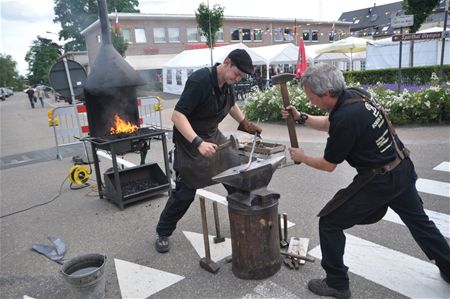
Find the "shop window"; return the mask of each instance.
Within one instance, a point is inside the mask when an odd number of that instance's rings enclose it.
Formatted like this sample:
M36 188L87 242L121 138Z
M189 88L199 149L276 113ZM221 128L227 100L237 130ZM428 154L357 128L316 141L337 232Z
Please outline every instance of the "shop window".
M187 28L187 36L188 42L198 42L198 32L197 28Z
M242 40L245 41L251 41L251 29L245 28L243 28L242 31Z
M136 43L146 43L147 41L146 42L145 30L142 28L135 28L135 37Z
M216 41L219 42L223 42L224 40L223 28L219 28L219 29L216 33L215 38L216 36Z
M317 30L312 30L311 35L311 40L314 41L319 41L319 31Z
M162 43L166 41L165 33L165 29L163 28L153 28L154 40L155 43Z
M274 41L283 41L283 29L279 28L275 29L274 30Z
M309 41L310 39L310 31L308 30L303 30L302 34L304 42L305 41Z
M254 29L253 32L253 40L256 41L262 41L262 29Z
M121 30L123 37L126 42L131 43L132 41L131 34L131 30L129 29L122 28Z
M231 41L240 41L240 32L238 28L231 28Z
M180 39L179 28L168 28L168 34L169 42L180 42Z
M293 41L294 39L293 30L291 29L286 28L285 30L284 28L283 37L284 41Z

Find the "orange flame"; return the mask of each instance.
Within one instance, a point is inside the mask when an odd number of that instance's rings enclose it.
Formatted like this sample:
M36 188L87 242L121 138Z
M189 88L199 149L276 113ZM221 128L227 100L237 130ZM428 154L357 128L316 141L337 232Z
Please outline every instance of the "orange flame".
M115 114L114 117L114 127L110 129L110 133L112 134L129 133L133 133L137 131L138 130L138 126L135 125L130 123L128 120L128 122L120 118L118 114Z

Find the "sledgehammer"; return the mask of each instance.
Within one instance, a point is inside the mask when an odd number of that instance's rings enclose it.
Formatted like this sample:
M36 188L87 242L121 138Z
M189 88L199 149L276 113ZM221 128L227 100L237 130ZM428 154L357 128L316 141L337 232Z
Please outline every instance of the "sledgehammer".
M279 84L280 86L283 102L284 108L290 106L289 95L288 93L287 82L293 80L296 74L284 73L272 77L272 84ZM295 128L295 121L291 111L290 114L286 120L288 129L291 147L297 148L299 147L296 133ZM295 164L300 164L300 162L295 162Z

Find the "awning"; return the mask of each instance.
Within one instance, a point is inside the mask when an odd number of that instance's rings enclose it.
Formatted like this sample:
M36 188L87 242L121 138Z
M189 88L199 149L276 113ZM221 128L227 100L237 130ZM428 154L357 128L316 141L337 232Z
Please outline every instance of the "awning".
M157 55L141 55L129 56L125 57L125 60L136 70L162 69L164 64L165 64L171 59L177 55L178 54L161 54Z

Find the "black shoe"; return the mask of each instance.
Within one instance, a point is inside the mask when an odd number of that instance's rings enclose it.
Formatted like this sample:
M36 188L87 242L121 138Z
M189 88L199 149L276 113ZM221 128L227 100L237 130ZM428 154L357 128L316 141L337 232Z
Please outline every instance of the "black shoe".
M320 296L327 296L334 297L340 299L347 299L351 297L351 293L349 289L345 290L339 290L328 286L325 279L313 279L308 282L308 289L314 293Z
M450 278L446 273L441 270L440 269L440 274L443 280L450 284Z
M165 253L169 251L170 250L170 246L169 237L165 236L160 236L158 235L155 241L155 249L160 253Z

